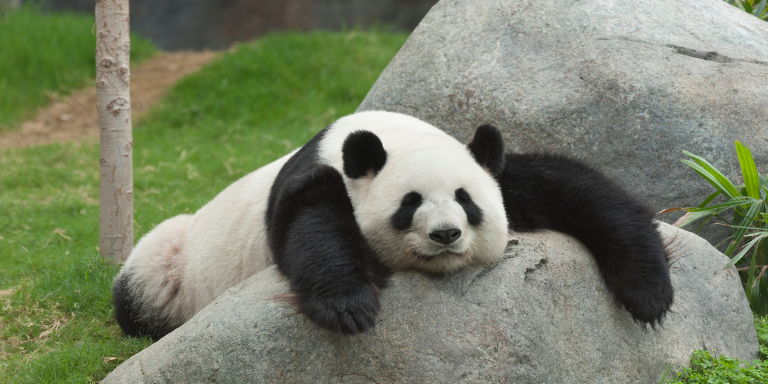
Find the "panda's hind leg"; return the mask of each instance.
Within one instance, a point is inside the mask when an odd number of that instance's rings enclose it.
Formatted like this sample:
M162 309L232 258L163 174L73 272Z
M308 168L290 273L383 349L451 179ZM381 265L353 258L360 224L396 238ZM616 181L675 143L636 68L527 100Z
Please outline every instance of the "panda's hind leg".
M190 215L180 215L165 221L142 238L115 279L112 288L116 319L126 335L133 336L149 335L154 340L158 340L185 322L190 309L186 302L182 281L186 258L183 252L183 245L186 231L194 216Z

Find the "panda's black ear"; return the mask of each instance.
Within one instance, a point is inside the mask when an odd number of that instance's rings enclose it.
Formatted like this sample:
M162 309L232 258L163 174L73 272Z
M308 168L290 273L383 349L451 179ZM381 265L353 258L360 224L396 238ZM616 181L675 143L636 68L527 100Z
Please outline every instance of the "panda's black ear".
M343 170L345 175L350 178L355 179L367 175L371 170L376 174L382 169L386 162L387 156L381 141L376 135L369 131L357 131L350 134L345 140L342 147Z
M482 166L486 168L489 172L495 176L499 175L503 169L504 161L504 142L501 134L495 127L486 124L478 127L472 140L467 146L475 160Z

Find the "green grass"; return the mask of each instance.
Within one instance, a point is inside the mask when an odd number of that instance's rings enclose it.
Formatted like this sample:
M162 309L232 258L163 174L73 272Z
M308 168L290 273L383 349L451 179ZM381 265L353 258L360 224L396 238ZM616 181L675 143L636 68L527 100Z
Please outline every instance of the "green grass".
M712 356L708 351L694 351L691 361L691 367L681 372L675 380L666 382L670 384L763 384L768 382L768 365L764 361L756 360L752 362L744 362L724 356L716 357Z
M683 369L675 375L670 375L671 367L663 374L662 384L753 384L768 383L768 344L768 316L762 317L755 315L754 320L759 343L759 359L751 361L743 361L723 356L714 356L709 351L703 350L694 351L690 361L690 368Z
M755 316L755 323L759 341L760 359L752 361L742 361L724 356L714 356L708 351L703 350L693 351L690 368L684 369L673 378L661 381L665 384L757 384L768 383L768 363L765 359L768 351L768 317Z
M36 109L47 104L54 94L61 96L92 83L95 72L95 49L94 20L92 16L65 13L43 14L34 7L26 6L0 15L0 129L32 116ZM158 51L149 41L131 35L131 59L133 63L140 62Z
M760 344L759 348L760 356L759 356L761 360L766 361L768 360L768 316L763 317L756 317L755 322L759 343Z
M351 32L272 35L253 43L245 44L178 83L162 103L135 125L134 138L135 221L137 238L163 220L182 212L194 212L231 182L300 146L331 121L355 110L377 77L405 40L405 34ZM149 340L123 337L112 317L110 286L117 269L101 263L98 253L98 145L88 144L58 144L0 152L0 292L0 309L0 383L97 382L118 364L149 345Z

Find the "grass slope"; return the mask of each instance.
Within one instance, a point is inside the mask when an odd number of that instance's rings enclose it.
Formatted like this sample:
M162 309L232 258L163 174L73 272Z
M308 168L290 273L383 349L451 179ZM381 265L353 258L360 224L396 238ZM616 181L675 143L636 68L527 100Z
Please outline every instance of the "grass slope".
M0 15L0 90L0 128L11 125L20 120L31 117L37 108L46 105L53 94L63 95L87 85L95 76L95 47L94 20L92 16L64 13L44 14L32 6L26 6ZM131 36L131 60L135 63L142 61L157 51L155 47L146 40Z
M300 146L334 119L354 111L380 73L405 40L404 34L348 32L342 33L280 34L245 44L178 83L165 100L135 125L134 140L135 217L137 238L165 219L182 212L194 212L232 181ZM98 146L91 144L57 144L25 149L10 149L0 154L0 383L97 382L118 364L150 344L148 339L124 338L112 317L110 286L116 269L100 263L98 253Z

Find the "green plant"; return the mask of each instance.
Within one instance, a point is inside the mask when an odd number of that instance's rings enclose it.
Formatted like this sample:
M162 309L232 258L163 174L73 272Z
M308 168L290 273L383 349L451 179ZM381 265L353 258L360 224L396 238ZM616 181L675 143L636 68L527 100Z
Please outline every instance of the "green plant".
M705 217L705 219L696 231L697 233L708 220L714 217L720 219L731 228L730 242L724 253L731 258L725 269L737 265L745 286L746 294L752 310L759 315L768 314L768 275L764 274L768 266L768 206L766 202L768 187L766 177L761 177L748 147L736 141L736 149L744 181L744 185L735 185L710 163L698 155L684 151L692 160L680 160L695 171L717 190L708 197L697 207L681 208L688 212L678 221L681 228ZM733 219L729 221L721 214L728 210L733 210ZM720 194L727 199L724 203L711 204ZM743 261L746 255L752 256L749 260ZM664 212L674 211L680 208L673 208Z
M739 8L744 11L753 15L763 20L768 20L768 7L766 7L767 0L759 0L759 4L756 0L723 0L723 1Z
M762 360L768 360L768 317L764 316L763 317L755 316L755 325L757 333L759 344L759 358Z
M765 361L768 356L768 317L753 316L759 342L760 360L755 360L751 362L732 359L725 357L715 358L706 351L702 350L694 352L691 359L691 367L682 369L674 378L666 379L673 370L673 364L667 367L662 375L661 384L674 384L713 383L763 383L768 376L768 362Z
M707 351L694 351L691 360L691 367L679 372L674 380L665 382L668 384L755 384L768 382L768 363L759 360L755 360L751 362L744 362L723 356L718 357L714 357ZM664 374L665 378L669 370ZM665 383L664 378L661 383Z

